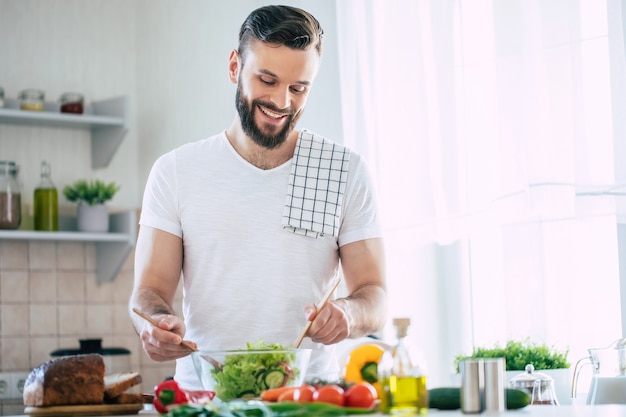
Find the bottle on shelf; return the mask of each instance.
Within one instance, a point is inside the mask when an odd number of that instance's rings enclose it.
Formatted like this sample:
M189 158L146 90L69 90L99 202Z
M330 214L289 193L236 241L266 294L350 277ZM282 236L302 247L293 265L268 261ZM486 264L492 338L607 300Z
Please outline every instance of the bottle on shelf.
M14 161L0 161L0 229L16 229L20 226L21 218L21 194L17 176L19 171Z
M41 166L41 176L39 185L35 188L34 195L34 229L38 231L58 231L58 195L57 190L51 178L51 169L50 164L46 161L42 161Z
M428 413L428 392L426 384L426 377L422 368L416 362L406 340L410 323L410 318L395 318L393 322L396 332L397 341L395 346L384 353L379 369L379 381L381 385L380 400L380 408L383 413L398 416L407 416Z

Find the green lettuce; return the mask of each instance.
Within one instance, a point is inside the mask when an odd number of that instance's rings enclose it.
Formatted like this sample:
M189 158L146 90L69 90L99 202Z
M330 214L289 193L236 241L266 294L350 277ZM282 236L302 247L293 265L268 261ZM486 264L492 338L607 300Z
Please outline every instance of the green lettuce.
M300 370L295 367L296 357L295 353L276 352L287 348L275 343L267 344L260 341L256 343L246 343L246 349L241 349L242 352L246 351L254 353L239 354L235 351L225 357L222 369L213 368L211 373L216 383L215 386L216 396L223 401L239 398L252 398L259 397L262 391L279 386L289 385L299 376Z

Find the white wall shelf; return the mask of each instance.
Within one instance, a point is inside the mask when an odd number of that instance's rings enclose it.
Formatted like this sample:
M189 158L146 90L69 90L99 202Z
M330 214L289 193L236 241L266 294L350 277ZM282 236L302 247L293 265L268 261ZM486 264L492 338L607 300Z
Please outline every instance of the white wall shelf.
M91 156L93 169L102 168L108 165L121 144L129 128L129 101L127 95L109 99L97 101L85 106L84 114L75 114L61 113L59 103L51 102L45 102L44 111L36 111L20 110L18 99L7 99L4 108L0 108L0 123L32 126L55 127L91 130Z
M60 217L59 222L60 231L52 232L25 230L0 230L0 240L55 241L95 242L96 250L96 274L98 282L109 282L114 280L135 245L136 235L136 215L134 211L128 211L109 214L109 233L101 233L81 232L76 230L76 219L72 217Z
M4 107L0 108L0 123L19 125L30 127L44 127L89 130L91 139L91 162L94 169L107 167L121 144L129 129L129 100L127 95L104 100L96 101L85 105L83 114L60 113L60 104L56 102L44 102L44 111L35 111L21 110L19 99L5 99ZM28 230L0 230L0 240L53 241L65 241L94 242L96 247L96 274L99 282L113 281L134 246L136 238L136 216L134 212L110 213L110 233L89 233L77 231L75 218L59 217L60 232L44 232Z

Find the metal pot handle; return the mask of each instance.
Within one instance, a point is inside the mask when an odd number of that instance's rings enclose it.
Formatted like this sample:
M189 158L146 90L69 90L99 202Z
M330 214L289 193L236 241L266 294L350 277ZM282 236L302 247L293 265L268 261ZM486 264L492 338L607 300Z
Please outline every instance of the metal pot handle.
M592 364L591 359L591 357L586 357L577 361L574 368L572 386L571 394L571 398L574 399L576 398L577 390L577 386L579 373L582 367L587 364ZM588 361L588 363L582 363L586 361Z

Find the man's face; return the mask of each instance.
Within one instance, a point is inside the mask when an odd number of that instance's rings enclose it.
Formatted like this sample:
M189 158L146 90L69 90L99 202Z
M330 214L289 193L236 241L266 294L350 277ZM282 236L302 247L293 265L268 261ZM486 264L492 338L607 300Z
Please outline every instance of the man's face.
M251 44L245 56L245 62L240 66L237 81L236 106L244 133L260 146L270 149L280 146L294 129L304 109L308 95L320 63L320 58L314 48L303 51L256 41Z

